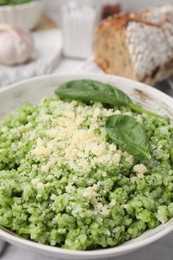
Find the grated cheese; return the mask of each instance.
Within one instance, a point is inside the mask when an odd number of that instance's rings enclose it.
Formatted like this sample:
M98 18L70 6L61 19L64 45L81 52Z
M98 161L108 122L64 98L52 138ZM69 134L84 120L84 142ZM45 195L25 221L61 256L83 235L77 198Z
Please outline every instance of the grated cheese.
M137 174L137 177L141 179L144 178L144 174L148 171L147 167L143 164L138 164L134 166L133 169Z

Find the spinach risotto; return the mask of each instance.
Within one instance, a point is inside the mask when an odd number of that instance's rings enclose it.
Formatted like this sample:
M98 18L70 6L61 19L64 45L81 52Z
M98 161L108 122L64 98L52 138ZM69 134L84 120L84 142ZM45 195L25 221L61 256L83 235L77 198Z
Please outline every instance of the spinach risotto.
M173 120L167 117L157 115L144 110L136 105L124 94L125 103L109 102L113 95L121 96L111 92L107 100L104 94L104 100L97 94L95 100L92 95L86 98L86 93L73 92L73 96L69 86L67 88L69 95L64 96L64 85L62 89L58 88L54 96L45 98L36 106L28 103L0 122L0 225L7 228L22 237L41 243L69 249L84 250L112 247L139 236L145 231L156 227L162 223L166 223L173 215ZM82 89L85 80L78 82ZM112 89L106 84L107 91Z

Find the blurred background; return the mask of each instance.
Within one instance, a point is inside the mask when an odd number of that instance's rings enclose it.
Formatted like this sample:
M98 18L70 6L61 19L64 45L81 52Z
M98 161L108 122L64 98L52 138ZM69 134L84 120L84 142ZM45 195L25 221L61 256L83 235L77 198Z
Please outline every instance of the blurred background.
M51 0L4 0L0 2L0 88L22 80L41 75L53 73L62 73L71 72L73 73L82 71L103 73L103 70L93 61L93 45L96 27L101 21L109 16L123 12L138 12L152 6L165 5L171 3L173 4L173 0L146 0L144 1L136 0ZM15 44L9 33L9 29L2 30L2 24L10 25L13 29L18 28L21 30L27 30L28 37L32 38L32 46L25 42L25 50L22 52L21 46ZM4 51L4 42L11 41ZM21 33L17 32L19 38L22 38Z

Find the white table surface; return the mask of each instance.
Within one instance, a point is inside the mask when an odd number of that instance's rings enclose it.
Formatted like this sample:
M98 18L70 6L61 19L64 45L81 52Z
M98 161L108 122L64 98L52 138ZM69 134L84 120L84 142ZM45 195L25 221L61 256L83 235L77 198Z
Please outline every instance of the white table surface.
M129 253L128 255L120 256L112 259L119 260L173 260L173 232L168 235L167 236L151 245L132 253ZM31 251L27 251L27 250L22 248L7 244L3 252L0 256L0 260L55 260L53 259L61 260L58 258L54 258L40 255ZM83 63L84 62L83 60L63 59L62 59L54 73L59 74L72 73L76 73L77 71Z
M59 64L55 70L54 70L53 74L57 74L72 73L76 73L76 72L84 62L86 60L78 59L72 59L62 58L61 62Z

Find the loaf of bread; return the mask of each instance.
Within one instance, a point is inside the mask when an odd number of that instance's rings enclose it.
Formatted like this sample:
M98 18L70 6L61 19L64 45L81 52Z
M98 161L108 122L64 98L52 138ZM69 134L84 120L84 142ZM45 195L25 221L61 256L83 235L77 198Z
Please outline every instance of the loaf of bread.
M97 27L96 32L94 48L94 55L96 63L107 73L122 76L143 82L152 85L159 81L163 80L169 77L173 74L173 5L169 4L153 8L150 8L140 13L125 13L118 15L112 16L105 20Z

